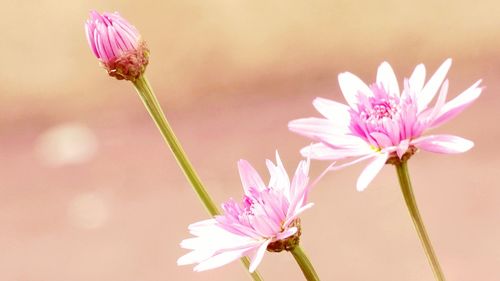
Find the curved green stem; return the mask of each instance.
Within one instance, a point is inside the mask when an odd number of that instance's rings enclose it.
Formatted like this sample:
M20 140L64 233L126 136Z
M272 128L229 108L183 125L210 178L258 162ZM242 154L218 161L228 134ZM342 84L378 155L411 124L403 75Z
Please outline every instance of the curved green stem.
M429 262L432 268L436 280L441 281L445 281L445 278L441 268L437 257L434 251L427 233L423 222L419 212L415 198L413 192L409 174L406 160L404 162L395 165L397 172L399 181L404 198L412 219L417 232L421 241L422 245L424 249Z
M291 252L293 256L297 262L303 273L307 281L319 281L320 279L313 267L312 263L310 261L305 253L299 245L297 245Z
M213 217L220 214L220 213L216 205L204 187L200 179L189 160L180 143L167 120L156 97L153 92L151 87L145 76L141 75L137 80L133 81L135 88L144 104L161 133L164 139L170 148L183 172L206 209L211 216ZM263 280L257 271L256 271L250 275L256 281L261 281ZM242 261L246 268L248 269L250 262L248 258L244 257Z

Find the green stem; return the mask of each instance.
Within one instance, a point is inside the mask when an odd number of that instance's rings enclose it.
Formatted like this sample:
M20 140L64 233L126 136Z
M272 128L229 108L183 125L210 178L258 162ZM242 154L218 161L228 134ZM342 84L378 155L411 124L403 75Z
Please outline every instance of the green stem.
M136 90L147 109L160 131L164 139L170 148L183 172L206 209L211 216L213 217L220 214L220 213L215 203L205 189L200 179L189 160L180 143L167 120L155 95L149 83L144 75L141 75L138 79L133 82ZM250 273L254 281L261 281L263 280L257 271ZM250 263L249 258L245 257L241 259L246 268L248 269Z
M169 146L177 161L194 190L211 216L214 216L219 214L218 208L203 186L200 179L186 155L166 118L160 106L158 101L151 88L145 76L141 75L137 80L133 82L135 87L148 111L158 127L162 135Z
M307 281L319 281L320 279L315 270L312 264L305 253L299 245L298 245L290 251L297 262L303 273Z
M432 268L436 280L441 281L445 281L445 278L441 268L437 257L434 251L427 233L423 222L419 212L415 198L413 192L409 174L407 164L407 160L395 165L397 172L399 181L404 198L412 219L415 227L420 239L428 260Z

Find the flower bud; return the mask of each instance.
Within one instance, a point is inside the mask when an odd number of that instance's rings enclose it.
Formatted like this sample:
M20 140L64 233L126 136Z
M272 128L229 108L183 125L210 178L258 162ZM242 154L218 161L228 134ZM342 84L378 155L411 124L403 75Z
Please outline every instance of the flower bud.
M120 80L126 80L135 81L139 76L143 74L149 61L149 50L140 35L137 29L117 13L106 13L100 14L96 11L92 11L85 25L86 34L89 45L94 54L100 61L110 76L114 77Z

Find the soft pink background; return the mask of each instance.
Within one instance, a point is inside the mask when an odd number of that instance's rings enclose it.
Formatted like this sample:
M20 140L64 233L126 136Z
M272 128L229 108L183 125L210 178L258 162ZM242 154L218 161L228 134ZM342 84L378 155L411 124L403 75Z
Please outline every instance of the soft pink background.
M119 11L139 28L153 52L147 73L168 116L191 159L215 200L220 203L230 197L240 198L242 193L235 161L246 158L264 174L264 158L271 158L278 148L290 173L300 159L298 149L310 141L287 131L287 121L317 114L310 103L316 95L342 101L336 77L339 72L348 70L368 81L374 81L377 65L387 59L401 78L409 75L416 64L424 62L431 74L447 56L455 60L449 74L451 98L482 77L486 88L482 97L468 111L434 132L455 134L474 140L477 146L467 154L450 156L420 153L409 162L416 194L427 227L449 281L500 281L500 204L499 171L500 43L500 4L496 1L328 1L228 0L206 1L10 1L2 0L0 22L0 281L72 281L249 280L239 262L213 271L194 273L191 266L176 267L176 259L186 252L177 243L188 237L187 224L209 217L192 192L130 84L108 78L88 49L82 25L90 9ZM401 196L393 168L388 165L364 193L355 192L355 181L363 164L327 175L313 191L310 198L317 205L303 215L303 245L323 280L425 281L433 278ZM267 254L259 269L266 280L303 280L290 254ZM313 162L312 176L316 177L327 162Z

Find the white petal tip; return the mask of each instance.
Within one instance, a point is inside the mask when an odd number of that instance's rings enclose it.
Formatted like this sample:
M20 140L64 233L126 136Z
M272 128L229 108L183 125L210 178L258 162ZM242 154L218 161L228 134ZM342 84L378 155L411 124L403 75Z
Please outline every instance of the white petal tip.
M212 267L203 267L199 265L198 265L194 267L193 270L195 272L201 272L214 268Z
M183 256L184 257L180 257L176 262L178 266L182 266L187 265L192 263L190 262Z
M357 184L356 189L358 192L363 192L367 187L366 185L358 185Z
M342 72L338 74L338 75L339 80L341 77L346 77L344 76L349 75L352 73L348 72Z
M474 143L474 142L467 140L468 141L464 143L463 148L464 149L463 152L465 152L473 148L475 144Z
M311 147L309 146L307 146L300 149L300 153L302 157L308 158L312 153Z
M446 66L446 68L450 68L452 64L452 60L451 58L447 58L442 64L442 66Z
M463 153L473 148L474 144L472 141L459 137L451 135L432 135L421 138L414 143L416 147L417 147L430 152L448 154L454 154Z

